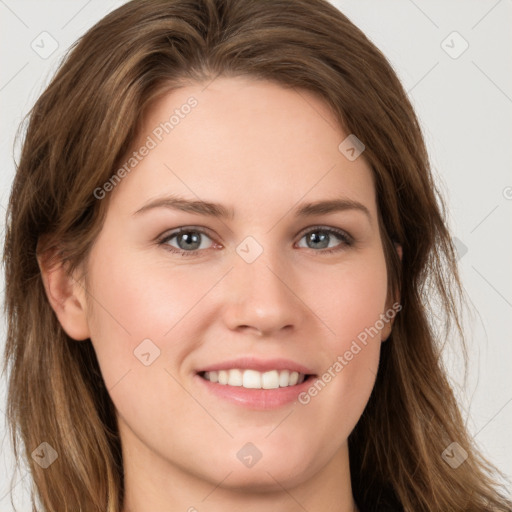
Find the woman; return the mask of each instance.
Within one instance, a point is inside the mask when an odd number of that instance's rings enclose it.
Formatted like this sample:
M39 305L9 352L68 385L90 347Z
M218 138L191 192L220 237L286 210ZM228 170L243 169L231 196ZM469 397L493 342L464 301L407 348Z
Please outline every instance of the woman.
M5 252L8 332L5 362L11 364L8 415L17 454L15 433L19 432L43 510L159 511L163 510L502 511L512 509L494 482L493 469L473 446L438 358L443 337L430 328L425 290L441 301L447 320L458 322L459 284L454 254L418 122L402 87L386 59L348 19L325 1L150 0L128 3L104 18L78 42L32 111L9 205Z

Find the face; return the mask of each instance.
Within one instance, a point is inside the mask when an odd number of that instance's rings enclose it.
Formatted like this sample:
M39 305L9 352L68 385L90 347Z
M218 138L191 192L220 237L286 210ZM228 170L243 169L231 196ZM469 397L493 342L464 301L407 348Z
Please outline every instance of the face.
M110 202L104 225L88 260L87 326L107 388L117 410L124 455L153 471L181 472L216 484L230 474L225 486L266 489L296 485L347 459L347 438L362 413L375 382L381 342L387 332L387 277L372 172L363 155L351 160L337 147L349 135L341 131L326 105L318 97L269 82L237 78L217 78L204 90L204 84L188 85L161 98L150 109L119 184L107 187Z

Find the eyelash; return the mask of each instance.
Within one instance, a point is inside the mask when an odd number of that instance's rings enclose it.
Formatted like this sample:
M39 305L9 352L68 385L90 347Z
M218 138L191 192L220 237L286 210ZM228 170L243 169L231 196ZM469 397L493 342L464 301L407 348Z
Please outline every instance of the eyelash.
M183 233L193 232L201 234L211 238L205 230L191 226L186 227L182 227L171 233L165 235L157 241L159 246L167 246L167 250L175 254L188 257L199 257L201 252L206 249L199 249L188 251L177 249L167 244L170 240ZM322 254L329 254L343 250L343 246L348 247L352 246L354 242L351 236L341 230L334 228L327 228L323 226L314 226L302 233L300 239L312 232L318 231L338 237L343 243L336 247L323 249L315 252L319 252Z

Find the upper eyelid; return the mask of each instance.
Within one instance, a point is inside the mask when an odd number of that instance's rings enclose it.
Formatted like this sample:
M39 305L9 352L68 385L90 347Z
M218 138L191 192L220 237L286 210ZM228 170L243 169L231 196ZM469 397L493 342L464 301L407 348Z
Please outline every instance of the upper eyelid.
M196 226L182 226L165 232L157 237L157 240L162 241L170 238L180 234L181 233L189 231L196 231L206 235L212 238L211 232L207 228Z

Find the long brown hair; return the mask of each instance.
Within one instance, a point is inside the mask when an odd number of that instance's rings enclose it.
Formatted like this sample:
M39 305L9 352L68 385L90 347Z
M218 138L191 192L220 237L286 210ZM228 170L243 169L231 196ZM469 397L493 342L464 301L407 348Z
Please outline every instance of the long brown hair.
M430 325L428 299L435 296L446 316L440 327L452 323L462 338L458 314L462 296L452 242L446 224L443 202L434 183L420 126L403 87L383 54L343 14L324 0L146 0L129 2L102 19L76 43L31 112L8 207L5 248L7 339L3 372L10 369L7 414L15 456L29 462L36 495L45 511L120 511L123 503L123 465L114 407L104 383L90 339L79 343L69 338L59 324L46 296L36 255L52 254L72 271L84 263L102 224L109 198L98 200L93 192L112 177L137 134L146 107L160 94L194 80L207 83L219 76L243 76L271 80L283 86L316 93L329 105L346 134L355 134L367 146L364 155L373 170L391 294L399 291L402 307L391 336L383 346L376 384L364 413L348 440L354 496L362 511L393 509L411 512L504 511L512 508L495 483L496 470L482 458L465 428L442 364L440 348L448 335ZM30 455L44 441L57 451L58 459L45 470ZM455 470L442 459L442 452L454 441L469 455ZM392 243L401 243L404 255L401 263Z

